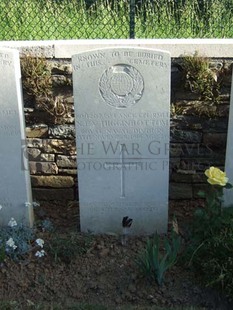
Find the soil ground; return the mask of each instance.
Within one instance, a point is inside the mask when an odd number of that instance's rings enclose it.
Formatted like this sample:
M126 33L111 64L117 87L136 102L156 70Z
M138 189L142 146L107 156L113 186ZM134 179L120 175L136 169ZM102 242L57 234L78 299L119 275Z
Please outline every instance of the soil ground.
M15 262L8 258L2 264L0 270L0 309L103 309L96 306L101 305L106 309L162 309L155 306L165 309L171 309L175 307L182 309L233 309L233 305L228 302L217 293L203 287L198 282L191 270L179 264L173 267L166 275L163 286L159 287L156 283L152 283L142 277L135 263L135 259L145 247L147 237L130 237L124 247L119 236L108 236L104 235L92 236L77 233L77 208L73 206L68 207L69 213L56 205L42 204L37 216L41 218L49 217L58 232L56 234L63 238L75 232L80 244L79 254L72 257L65 253L55 260L55 254L46 247L54 237L54 233L40 231L37 236L45 240L46 257L38 259L34 255L22 261ZM179 202L170 202L170 223L174 214L178 221L181 235L185 235L188 221L192 218L193 210L202 203L198 201L183 201ZM74 305L83 304L94 304L95 308L80 308ZM192 306L196 308L184 308Z

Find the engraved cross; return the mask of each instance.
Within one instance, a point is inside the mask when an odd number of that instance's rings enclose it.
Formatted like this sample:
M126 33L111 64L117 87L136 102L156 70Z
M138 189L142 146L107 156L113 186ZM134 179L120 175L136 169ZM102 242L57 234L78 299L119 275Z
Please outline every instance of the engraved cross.
M126 147L125 144L120 144L120 162L112 162L114 163L107 162L103 165L106 167L109 167L114 169L116 168L121 170L120 184L121 188L121 193L120 198L124 198L126 197L125 190L125 168L129 167L129 168L133 166L131 165L136 165L136 166L141 163L137 162L131 162L125 163L124 158L125 160L124 153Z

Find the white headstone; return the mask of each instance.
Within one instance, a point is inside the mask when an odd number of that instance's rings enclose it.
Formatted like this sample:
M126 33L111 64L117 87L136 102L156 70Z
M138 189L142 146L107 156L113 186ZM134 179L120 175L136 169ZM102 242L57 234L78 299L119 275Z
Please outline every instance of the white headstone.
M81 230L96 233L121 233L122 227L122 218L128 216L134 220L130 230L132 234L150 234L157 231L161 233L167 231L168 211L169 155L169 133L170 115L169 111L170 101L170 53L157 50L126 47L120 48L100 49L82 53L73 56L73 76L76 126L76 137L78 153L78 180Z
M228 125L227 144L226 153L225 166L225 170L230 183L233 184L233 74L232 76L231 92L230 103L230 107ZM233 190L226 189L224 192L224 205L227 206L233 206Z
M0 212L0 225L6 225L12 217L18 222L22 222L31 225L33 220L32 211L32 205L30 178L27 162L25 136L25 129L23 107L21 83L21 76L19 56L19 52L15 50L1 48L0 51L0 204L2 208Z

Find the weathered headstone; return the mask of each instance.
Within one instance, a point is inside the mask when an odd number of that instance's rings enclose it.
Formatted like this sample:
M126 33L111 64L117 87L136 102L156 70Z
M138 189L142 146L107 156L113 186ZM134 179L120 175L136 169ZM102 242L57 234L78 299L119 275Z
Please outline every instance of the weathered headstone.
M228 125L227 144L226 153L225 166L225 170L230 183L233 184L233 74L232 76L231 96L230 101L230 107ZM224 191L224 205L227 206L233 205L233 192L232 188L230 191L229 189Z
M25 150L25 130L23 108L21 84L21 78L19 56L18 51L14 50L1 48L0 51L0 204L2 208L0 212L0 225L6 225L12 217L18 222L23 222L26 224L32 224L33 217L32 214L32 204L30 178L27 162L27 158Z
M169 111L170 99L170 54L156 49L130 48L116 48L95 50L74 55L72 59L76 126L76 137L78 153L78 180L81 230L97 233L120 233L122 228L122 218L128 216L134 220L130 230L132 234L149 234L157 231L161 233L167 231L168 209L169 157L169 133L170 115Z

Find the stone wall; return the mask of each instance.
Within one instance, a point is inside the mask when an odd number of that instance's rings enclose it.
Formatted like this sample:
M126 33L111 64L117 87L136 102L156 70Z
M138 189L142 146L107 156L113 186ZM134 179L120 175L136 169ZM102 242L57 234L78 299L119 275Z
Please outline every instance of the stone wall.
M231 81L231 59L211 59L212 65L217 71L220 66L226 68L224 75L221 79L221 89L218 103L206 102L200 99L200 94L184 88L182 69L180 65L182 58L175 58L172 62L172 87L171 110L170 179L170 199L188 199L197 198L197 191L205 187L206 183L203 171L212 164L223 169L225 160L225 152ZM51 99L44 96L33 98L25 94L25 108L27 140L34 200L43 201L73 201L78 199L75 136L73 99L72 94L72 68L70 59L47 59L52 74L53 92ZM202 108L207 106L207 110Z

